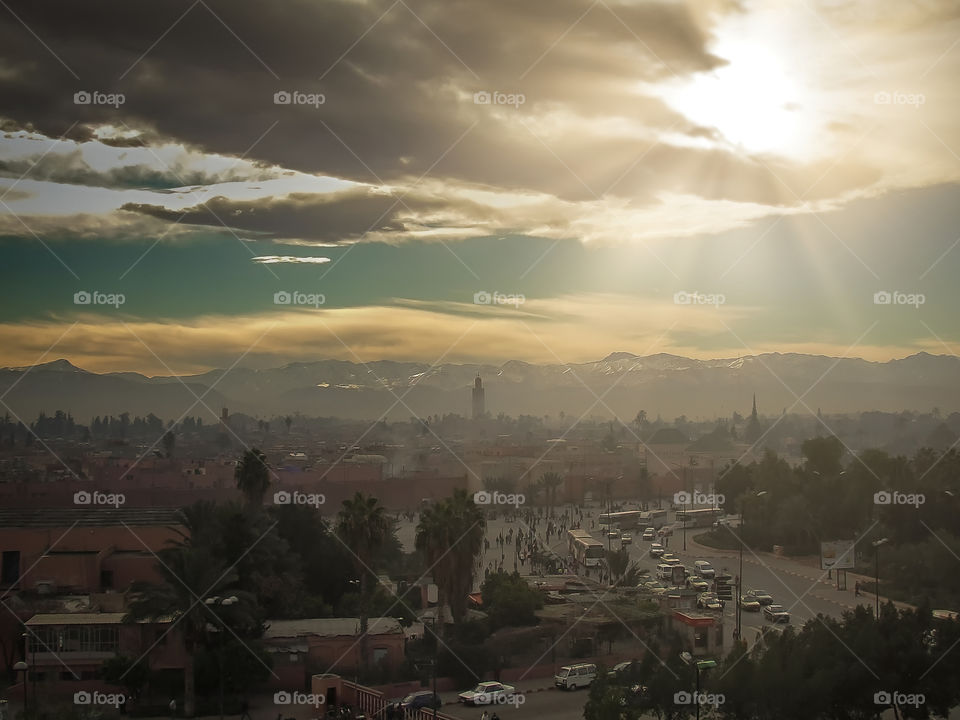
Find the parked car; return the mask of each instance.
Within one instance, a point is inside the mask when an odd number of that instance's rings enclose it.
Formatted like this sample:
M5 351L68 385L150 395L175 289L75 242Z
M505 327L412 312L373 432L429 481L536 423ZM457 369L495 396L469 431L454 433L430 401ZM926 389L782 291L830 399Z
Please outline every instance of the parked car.
M710 562L703 560L697 560L694 564L694 573L699 576L704 578L713 579L717 573Z
M504 702L506 697L513 695L516 689L512 686L503 684L498 682L489 681L487 682L482 682L472 689L458 694L458 701L465 704L470 705L491 704Z
M741 594L740 601L741 608L749 612L759 612L761 609L761 603L754 597Z
M649 555L654 558L661 557L664 555L664 549L661 543L652 543L649 550Z
M440 697L431 691L420 691L411 694L404 697L400 704L402 709L409 712L414 712L421 708L427 708L432 709L441 707L443 703Z
M697 606L698 608L702 609L718 611L723 609L724 603L713 593L707 592L702 594L698 597Z
M688 587L701 593L709 591L710 583L701 577L693 576L687 579L687 585Z
M617 664L609 671L608 675L617 678L626 678L631 674L631 670L636 662L637 661L626 661Z
M652 541L656 539L656 530L652 527L647 527L643 532L642 539L645 541Z
M755 589L747 590L746 597L752 598L758 601L762 605L770 605L773 601L773 597L768 593L764 591Z
M766 619L776 623L790 623L790 613L780 605L774 604L768 604L763 609L763 614Z
M585 663L578 664L562 667L555 676L555 686L562 689L573 690L584 687L589 687L596 678L597 672L596 665Z

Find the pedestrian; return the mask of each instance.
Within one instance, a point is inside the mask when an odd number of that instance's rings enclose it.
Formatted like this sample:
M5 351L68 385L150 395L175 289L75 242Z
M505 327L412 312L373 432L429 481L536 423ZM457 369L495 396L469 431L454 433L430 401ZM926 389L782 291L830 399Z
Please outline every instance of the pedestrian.
M487 720L489 719L489 715L487 711L488 710L484 710L481 716L481 720Z
M861 585L859 581L858 580L855 584L855 597L859 597L861 594Z
M239 720L253 720L249 712L249 705L248 700L244 699L241 704L241 714Z
M170 717L175 719L176 715L177 704L175 699L171 699L170 703L169 703L168 707L170 711Z

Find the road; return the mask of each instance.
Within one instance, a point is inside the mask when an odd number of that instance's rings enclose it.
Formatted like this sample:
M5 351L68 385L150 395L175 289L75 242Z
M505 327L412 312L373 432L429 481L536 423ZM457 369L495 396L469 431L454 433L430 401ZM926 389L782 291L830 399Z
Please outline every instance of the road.
M588 696L588 691L582 690L571 692L564 692L557 690L548 690L525 695L523 704L513 705L501 705L487 709L491 713L495 711L502 720L523 720L527 718L549 718L553 720L581 720L583 716L583 709ZM463 720L480 720L484 707L469 707L462 705L444 705L442 712ZM451 694L449 699L455 699L455 694ZM449 698L444 694L444 700Z

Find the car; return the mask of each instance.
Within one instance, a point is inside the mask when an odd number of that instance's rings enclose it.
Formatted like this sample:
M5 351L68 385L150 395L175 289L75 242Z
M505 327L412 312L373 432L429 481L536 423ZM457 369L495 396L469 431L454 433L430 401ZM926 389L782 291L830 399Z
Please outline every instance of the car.
M504 703L507 697L512 696L516 689L512 686L492 681L489 681L480 683L472 689L458 694L458 701L467 705L474 705Z
M665 526L659 529L658 533L660 537L669 537L674 534L674 530L673 526Z
M656 530L651 527L647 527L643 532L642 539L645 541L652 541L656 539Z
M654 558L658 557L662 557L664 554L664 549L661 543L652 543L649 550L649 555Z
M623 533L620 538L622 545L627 545L632 544L632 536L627 533Z
M768 605L772 603L773 599L771 595L763 590L752 589L747 591L746 595L748 598L752 598L758 601L762 605Z
M751 612L759 612L761 609L761 604L756 598L745 595L740 595L740 605L742 609Z
M650 581L642 584L642 589L655 595L661 595L667 592L668 588L660 582L656 581Z
M710 583L701 577L693 576L688 578L686 583L688 587L701 593L709 591Z
M766 619L776 623L790 623L790 613L780 605L774 604L768 604L763 609L763 614Z
M620 531L615 529L612 529L607 532L607 537L611 539L618 539L620 536Z
M701 609L712 610L722 610L725 604L713 593L707 592L701 594L698 598L697 607Z
M581 663L562 667L555 676L555 686L562 689L573 690L590 686L597 675L597 670L596 665L588 663Z
M673 565L681 565L681 560L674 555L670 553L666 553L661 557L661 562L666 564Z
M694 564L694 573L699 576L704 578L713 579L717 573L710 562L703 560L697 560Z
M403 710L413 713L421 708L438 709L443 705L442 701L440 697L431 691L419 691L406 696L400 701L400 705Z
M627 661L616 664L608 673L608 675L615 678L627 678L631 673L631 671L636 661Z

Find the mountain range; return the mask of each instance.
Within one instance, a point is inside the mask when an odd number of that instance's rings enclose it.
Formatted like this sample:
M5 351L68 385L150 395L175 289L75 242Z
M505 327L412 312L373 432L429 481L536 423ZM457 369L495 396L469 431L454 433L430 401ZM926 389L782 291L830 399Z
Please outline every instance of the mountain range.
M801 354L774 353L713 360L697 360L669 354L642 356L617 351L598 361L572 364L534 364L513 360L500 364L429 364L413 362L379 361L364 364L338 360L301 361L276 368L217 370L195 375L150 377L134 372L91 373L62 359L29 367L0 368L0 397L12 413L28 422L41 411L69 410L77 421L85 424L96 415L155 414L165 420L187 415L216 415L223 408L265 418L297 412L310 416L373 419L388 411L388 420L447 413L471 414L471 389L479 373L486 391L486 408L491 414L592 416L631 419L643 408L651 419L659 415L668 420L682 414L691 419L749 413L754 393L761 415L779 415L782 411L835 413L869 410L960 410L960 358L922 353L884 362Z

